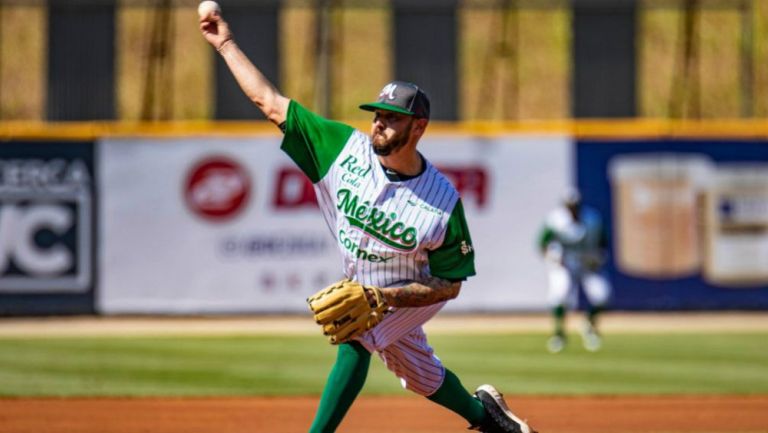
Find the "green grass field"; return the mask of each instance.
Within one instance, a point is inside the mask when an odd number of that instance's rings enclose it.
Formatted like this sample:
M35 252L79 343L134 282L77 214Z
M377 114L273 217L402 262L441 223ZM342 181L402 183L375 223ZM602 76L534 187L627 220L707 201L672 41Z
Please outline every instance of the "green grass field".
M118 337L0 338L0 396L235 396L258 395L314 395L320 392L335 355L335 349L316 336L234 336L230 337ZM601 353L590 353L581 348L577 335L571 336L572 345L559 355L551 355L544 350L545 334L461 335L435 335L430 339L438 355L471 390L480 383L489 382L511 394L572 395L643 394L768 394L768 335L760 332L716 334L693 333L653 334L610 334ZM405 394L398 382L375 356L364 394Z

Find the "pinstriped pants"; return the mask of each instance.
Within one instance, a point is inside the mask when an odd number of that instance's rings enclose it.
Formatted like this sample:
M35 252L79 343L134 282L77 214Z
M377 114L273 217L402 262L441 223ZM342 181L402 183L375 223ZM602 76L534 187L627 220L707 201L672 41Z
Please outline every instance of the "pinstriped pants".
M377 352L389 370L393 372L400 380L403 387L419 395L428 396L434 393L442 384L445 373L443 365L427 342L427 337L421 326L429 320L444 306L446 301L425 307L413 308L399 308L388 314L380 324L357 339L370 353Z

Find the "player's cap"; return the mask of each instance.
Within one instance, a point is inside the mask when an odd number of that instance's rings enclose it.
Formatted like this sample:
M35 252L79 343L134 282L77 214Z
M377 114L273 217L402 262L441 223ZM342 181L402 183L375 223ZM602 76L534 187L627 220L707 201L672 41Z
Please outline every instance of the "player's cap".
M577 205L581 203L581 195L577 188L570 188L566 190L563 196L563 203L567 205Z
M429 118L430 114L430 104L429 99L425 92L413 83L402 81L393 81L384 86L375 102L360 105L360 108L367 111L374 111L377 109L392 111L413 116L417 118Z

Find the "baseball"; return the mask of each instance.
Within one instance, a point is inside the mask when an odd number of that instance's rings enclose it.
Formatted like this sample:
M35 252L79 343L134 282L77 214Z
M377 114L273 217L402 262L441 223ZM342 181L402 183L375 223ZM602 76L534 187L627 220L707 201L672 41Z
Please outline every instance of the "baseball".
M198 13L201 18L206 17L209 13L216 12L221 13L221 9L219 5L216 1L210 0L204 0L199 4L198 9Z

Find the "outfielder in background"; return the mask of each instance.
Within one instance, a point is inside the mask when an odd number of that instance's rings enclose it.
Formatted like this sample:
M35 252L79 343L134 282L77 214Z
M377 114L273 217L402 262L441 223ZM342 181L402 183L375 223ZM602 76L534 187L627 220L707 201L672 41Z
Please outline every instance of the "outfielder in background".
M473 429L491 433L511 432L528 433L532 429L510 411L499 392L489 385L481 385L472 396L435 355L422 328L449 300L457 296L465 279L475 274L474 253L459 194L445 177L416 150L417 143L427 127L430 111L428 96L414 84L396 81L386 85L375 102L360 107L374 113L370 136L344 124L322 118L280 94L238 47L219 10L212 10L201 15L200 27L204 37L223 57L244 92L285 135L281 147L313 182L323 215L342 254L345 279L322 290L308 300L315 317L332 344L338 345L337 358L325 386L310 432L334 432L363 386L367 376L371 355L375 351L406 388L453 411L467 420Z
M549 283L548 299L554 320L554 332L547 342L548 351L559 354L566 346L565 319L566 311L576 306L578 299L578 287L582 288L588 304L586 308L586 319L580 330L584 347L590 351L598 351L602 343L597 327L597 315L605 306L611 292L611 287L607 279L601 272L606 256L607 238L599 212L593 208L583 205L580 193L572 188L565 195L561 204L548 214L538 238L538 246L547 264Z

